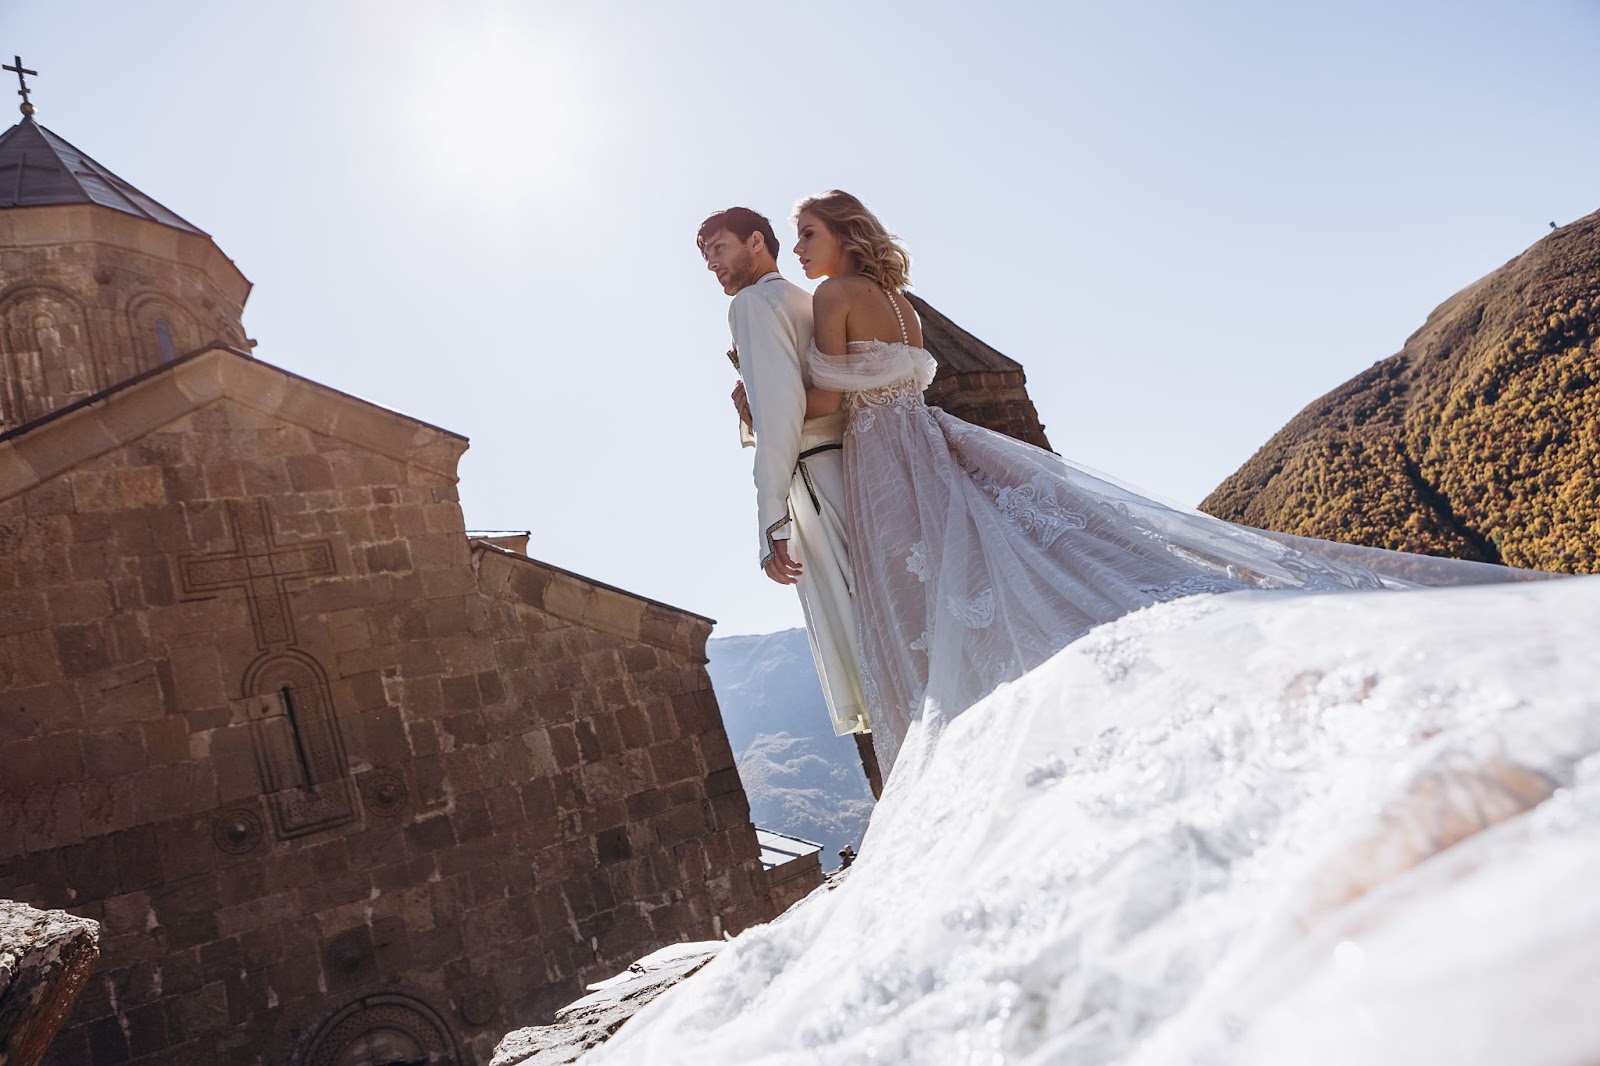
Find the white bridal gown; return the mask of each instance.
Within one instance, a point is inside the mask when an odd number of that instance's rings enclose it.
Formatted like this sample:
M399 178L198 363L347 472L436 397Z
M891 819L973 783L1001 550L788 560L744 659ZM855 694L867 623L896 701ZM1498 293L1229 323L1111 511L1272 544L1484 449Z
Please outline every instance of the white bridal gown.
M862 671L876 753L886 778L913 724L922 719L927 742L942 723L1003 683L1019 677L1092 628L1143 606L1192 594L1258 589L1344 590L1431 587L1548 577L1541 573L1275 534L1163 504L1033 446L971 424L923 402L937 365L926 350L909 345L901 318L902 342L853 341L841 357L808 350L813 379L820 386L845 392L844 476Z

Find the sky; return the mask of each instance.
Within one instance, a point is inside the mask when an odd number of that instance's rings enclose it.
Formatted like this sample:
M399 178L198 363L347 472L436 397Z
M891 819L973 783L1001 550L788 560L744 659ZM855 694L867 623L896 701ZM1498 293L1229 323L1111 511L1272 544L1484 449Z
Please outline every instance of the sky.
M40 122L211 235L256 285L243 320L260 359L470 437L459 488L469 529L530 529L533 557L719 620L716 635L766 632L801 624L795 594L760 575L750 453L737 447L724 297L693 245L701 218L737 203L768 213L788 249L793 203L831 186L857 193L908 245L917 293L1026 368L1030 393L1059 452L1179 504L1195 505L1307 403L1399 348L1433 308L1549 231L1599 208L1600 0L1347 0L1328 2L772 3L287 0L245 5L179 0L0 0L0 54L25 58ZM784 273L806 283L786 251Z

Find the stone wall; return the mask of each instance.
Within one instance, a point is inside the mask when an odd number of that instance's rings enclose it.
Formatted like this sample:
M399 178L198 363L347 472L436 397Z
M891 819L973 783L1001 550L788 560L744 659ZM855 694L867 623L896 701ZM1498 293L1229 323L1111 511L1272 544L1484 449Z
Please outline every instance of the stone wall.
M969 422L1049 450L1050 446L1037 412L1027 393L1024 367L975 336L915 293L906 294L917 313L923 330L924 345L938 363L937 373L926 393L927 402Z
M1024 373L1020 370L955 371L942 367L925 393L926 401L966 421L1048 450L1050 446L1044 427L1027 392Z
M572 998L582 984L674 938L706 939L771 915L742 788L702 663L710 622L467 539L453 481L464 440L227 352L212 352L0 442L0 894L101 921L104 960L52 1050L55 1062L327 1062L360 1037L390 1041L386 1054L483 1061L510 1018L524 1024Z

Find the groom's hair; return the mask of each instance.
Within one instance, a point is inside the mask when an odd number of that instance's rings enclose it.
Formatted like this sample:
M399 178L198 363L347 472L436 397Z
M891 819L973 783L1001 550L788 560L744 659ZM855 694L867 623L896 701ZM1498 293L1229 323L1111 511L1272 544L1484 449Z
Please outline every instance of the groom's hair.
M764 216L746 207L733 207L713 214L702 222L697 235L697 246L703 254L707 242L718 232L726 230L742 243L753 233L760 232L770 254L776 257L779 253L779 245L770 221Z

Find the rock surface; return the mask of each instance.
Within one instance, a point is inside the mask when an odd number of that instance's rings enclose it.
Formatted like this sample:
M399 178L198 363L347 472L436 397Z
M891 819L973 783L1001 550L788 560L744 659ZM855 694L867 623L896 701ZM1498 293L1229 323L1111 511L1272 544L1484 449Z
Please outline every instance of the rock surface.
M520 1029L508 1034L497 1048L490 1066L561 1066L572 1063L589 1050L604 1042L640 1009L709 962L723 946L723 940L669 945L640 959L621 974L590 986L591 993L556 1012L554 1024Z
M1401 350L1305 408L1201 504L1201 509L1228 520L1295 534L1418 552L1566 572L1600 572L1600 215L1599 211L1546 236L1511 262L1443 302Z
M721 952L726 940L671 944L638 960L617 976L588 986L591 993L556 1012L554 1024L523 1028L509 1033L498 1046L490 1066L563 1066L576 1062L587 1052L603 1044L644 1007L703 968ZM782 924L801 907L840 887L849 878L850 868L842 868L824 876L824 883L770 924Z
M90 975L99 954L99 923L61 911L41 911L13 901L0 900L0 1063L4 1066L31 1066L40 1061Z

